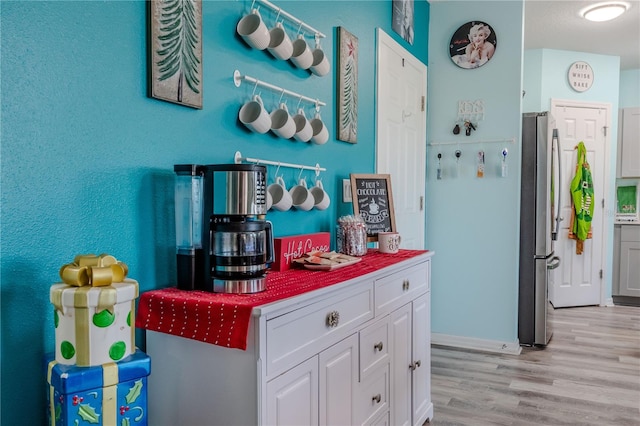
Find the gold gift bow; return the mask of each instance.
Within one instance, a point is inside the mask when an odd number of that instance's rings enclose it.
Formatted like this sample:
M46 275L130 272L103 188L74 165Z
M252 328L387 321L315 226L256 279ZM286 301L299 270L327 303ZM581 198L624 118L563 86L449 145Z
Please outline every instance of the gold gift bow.
M61 278L67 284L75 286L81 286L90 285L94 287L108 286L115 282L122 282L128 273L128 268L126 264L117 260L114 256L106 254L96 255L91 254L87 255L77 255L74 259L73 263L63 265L59 272Z

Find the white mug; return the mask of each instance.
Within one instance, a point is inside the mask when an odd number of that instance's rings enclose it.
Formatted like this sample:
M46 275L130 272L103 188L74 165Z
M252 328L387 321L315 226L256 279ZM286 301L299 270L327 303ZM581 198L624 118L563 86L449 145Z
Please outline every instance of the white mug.
M330 197L323 188L323 183L319 180L317 180L315 186L310 189L311 193L314 198L314 208L318 210L323 210L327 209L330 204Z
M238 33L245 41L248 44L252 47L259 50L264 50L269 45L270 39L270 34L257 9L253 9L251 13L244 16L238 23L236 29Z
M295 123L293 119L289 114L286 104L282 103L278 108L273 110L270 115L271 119L271 129L273 133L282 138L287 139L293 137L296 131L296 127Z
M271 196L272 200L272 208L279 211L286 211L290 209L292 205L292 199L290 194L287 190L284 181L282 177L277 177L276 182L268 186L268 192Z
M328 130L326 126L318 114L316 114L315 118L310 121L311 126L313 130L313 135L311 139L311 143L312 142L319 145L324 144L328 141L329 135Z
M394 254L398 253L401 241L401 237L399 233L395 232L381 232L377 234L378 236L378 248L381 253Z
M266 193L266 209L267 211L270 210L273 204L273 199L271 194L268 190Z
M313 62L313 55L310 48L305 40L303 35L299 35L297 39L293 43L293 50L292 55L290 59L298 68L307 70L312 64Z
M309 121L306 117L304 113L303 109L299 109L297 113L293 118L294 122L296 126L296 132L294 136L295 139L302 142L309 142L309 141L313 135L313 130Z
M314 205L314 198L313 196L307 187L305 179L300 179L299 184L293 187L289 190L293 204L296 209L304 211L308 211L312 209Z
M271 128L271 119L264 106L260 96L255 95L252 99L244 104L239 111L239 120L248 128L254 132L264 134Z
M312 73L318 76L323 76L329 73L330 69L330 64L328 59L326 55L322 49L318 46L312 51L313 61L310 69Z
M291 56L293 52L293 45L283 26L279 21L274 28L270 30L270 41L268 47L269 52L278 59L284 60L288 60Z

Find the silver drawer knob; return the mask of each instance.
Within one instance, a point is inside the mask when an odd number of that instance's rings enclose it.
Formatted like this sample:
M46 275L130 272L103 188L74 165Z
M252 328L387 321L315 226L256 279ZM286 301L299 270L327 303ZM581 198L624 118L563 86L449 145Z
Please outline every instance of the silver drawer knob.
M328 327L333 328L338 326L340 316L338 311L333 311L329 313L328 312L326 319L326 323Z
M372 401L374 401L376 403L380 403L381 401L381 394L378 394L373 397L372 396Z
M403 280L402 289L405 291L409 290L410 284L409 280Z
M374 345L374 349L378 351L382 351L383 349L383 342L378 342L378 343Z

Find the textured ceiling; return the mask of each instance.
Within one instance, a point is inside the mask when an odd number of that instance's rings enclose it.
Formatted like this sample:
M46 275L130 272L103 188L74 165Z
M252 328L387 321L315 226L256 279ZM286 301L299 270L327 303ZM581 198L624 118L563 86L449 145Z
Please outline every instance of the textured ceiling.
M603 1L583 0L525 0L525 49L533 49L544 48L592 53L621 57L621 69L640 69L640 0L626 0L631 6L625 14L611 21L605 22L591 22L580 17L579 11L588 6Z

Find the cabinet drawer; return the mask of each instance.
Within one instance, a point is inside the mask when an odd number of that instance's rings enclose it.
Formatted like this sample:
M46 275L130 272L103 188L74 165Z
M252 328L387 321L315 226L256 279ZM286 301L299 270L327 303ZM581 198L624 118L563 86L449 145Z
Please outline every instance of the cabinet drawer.
M375 322L359 332L360 344L360 377L362 381L366 378L380 366L389 362L389 317L385 316L382 320Z
M430 262L428 261L377 280L375 284L375 299L376 315L388 313L410 301L418 295L429 290Z
M359 325L373 318L373 284L370 283L336 293L317 302L267 321L266 326L266 340L267 376L273 376L318 353L327 347L338 341Z
M389 365L385 364L382 368L378 368L370 377L360 383L359 390L354 400L357 425L365 425L372 424L380 414L389 410L389 403L388 399L389 387Z
M622 225L621 230L621 242L640 242L640 225Z

